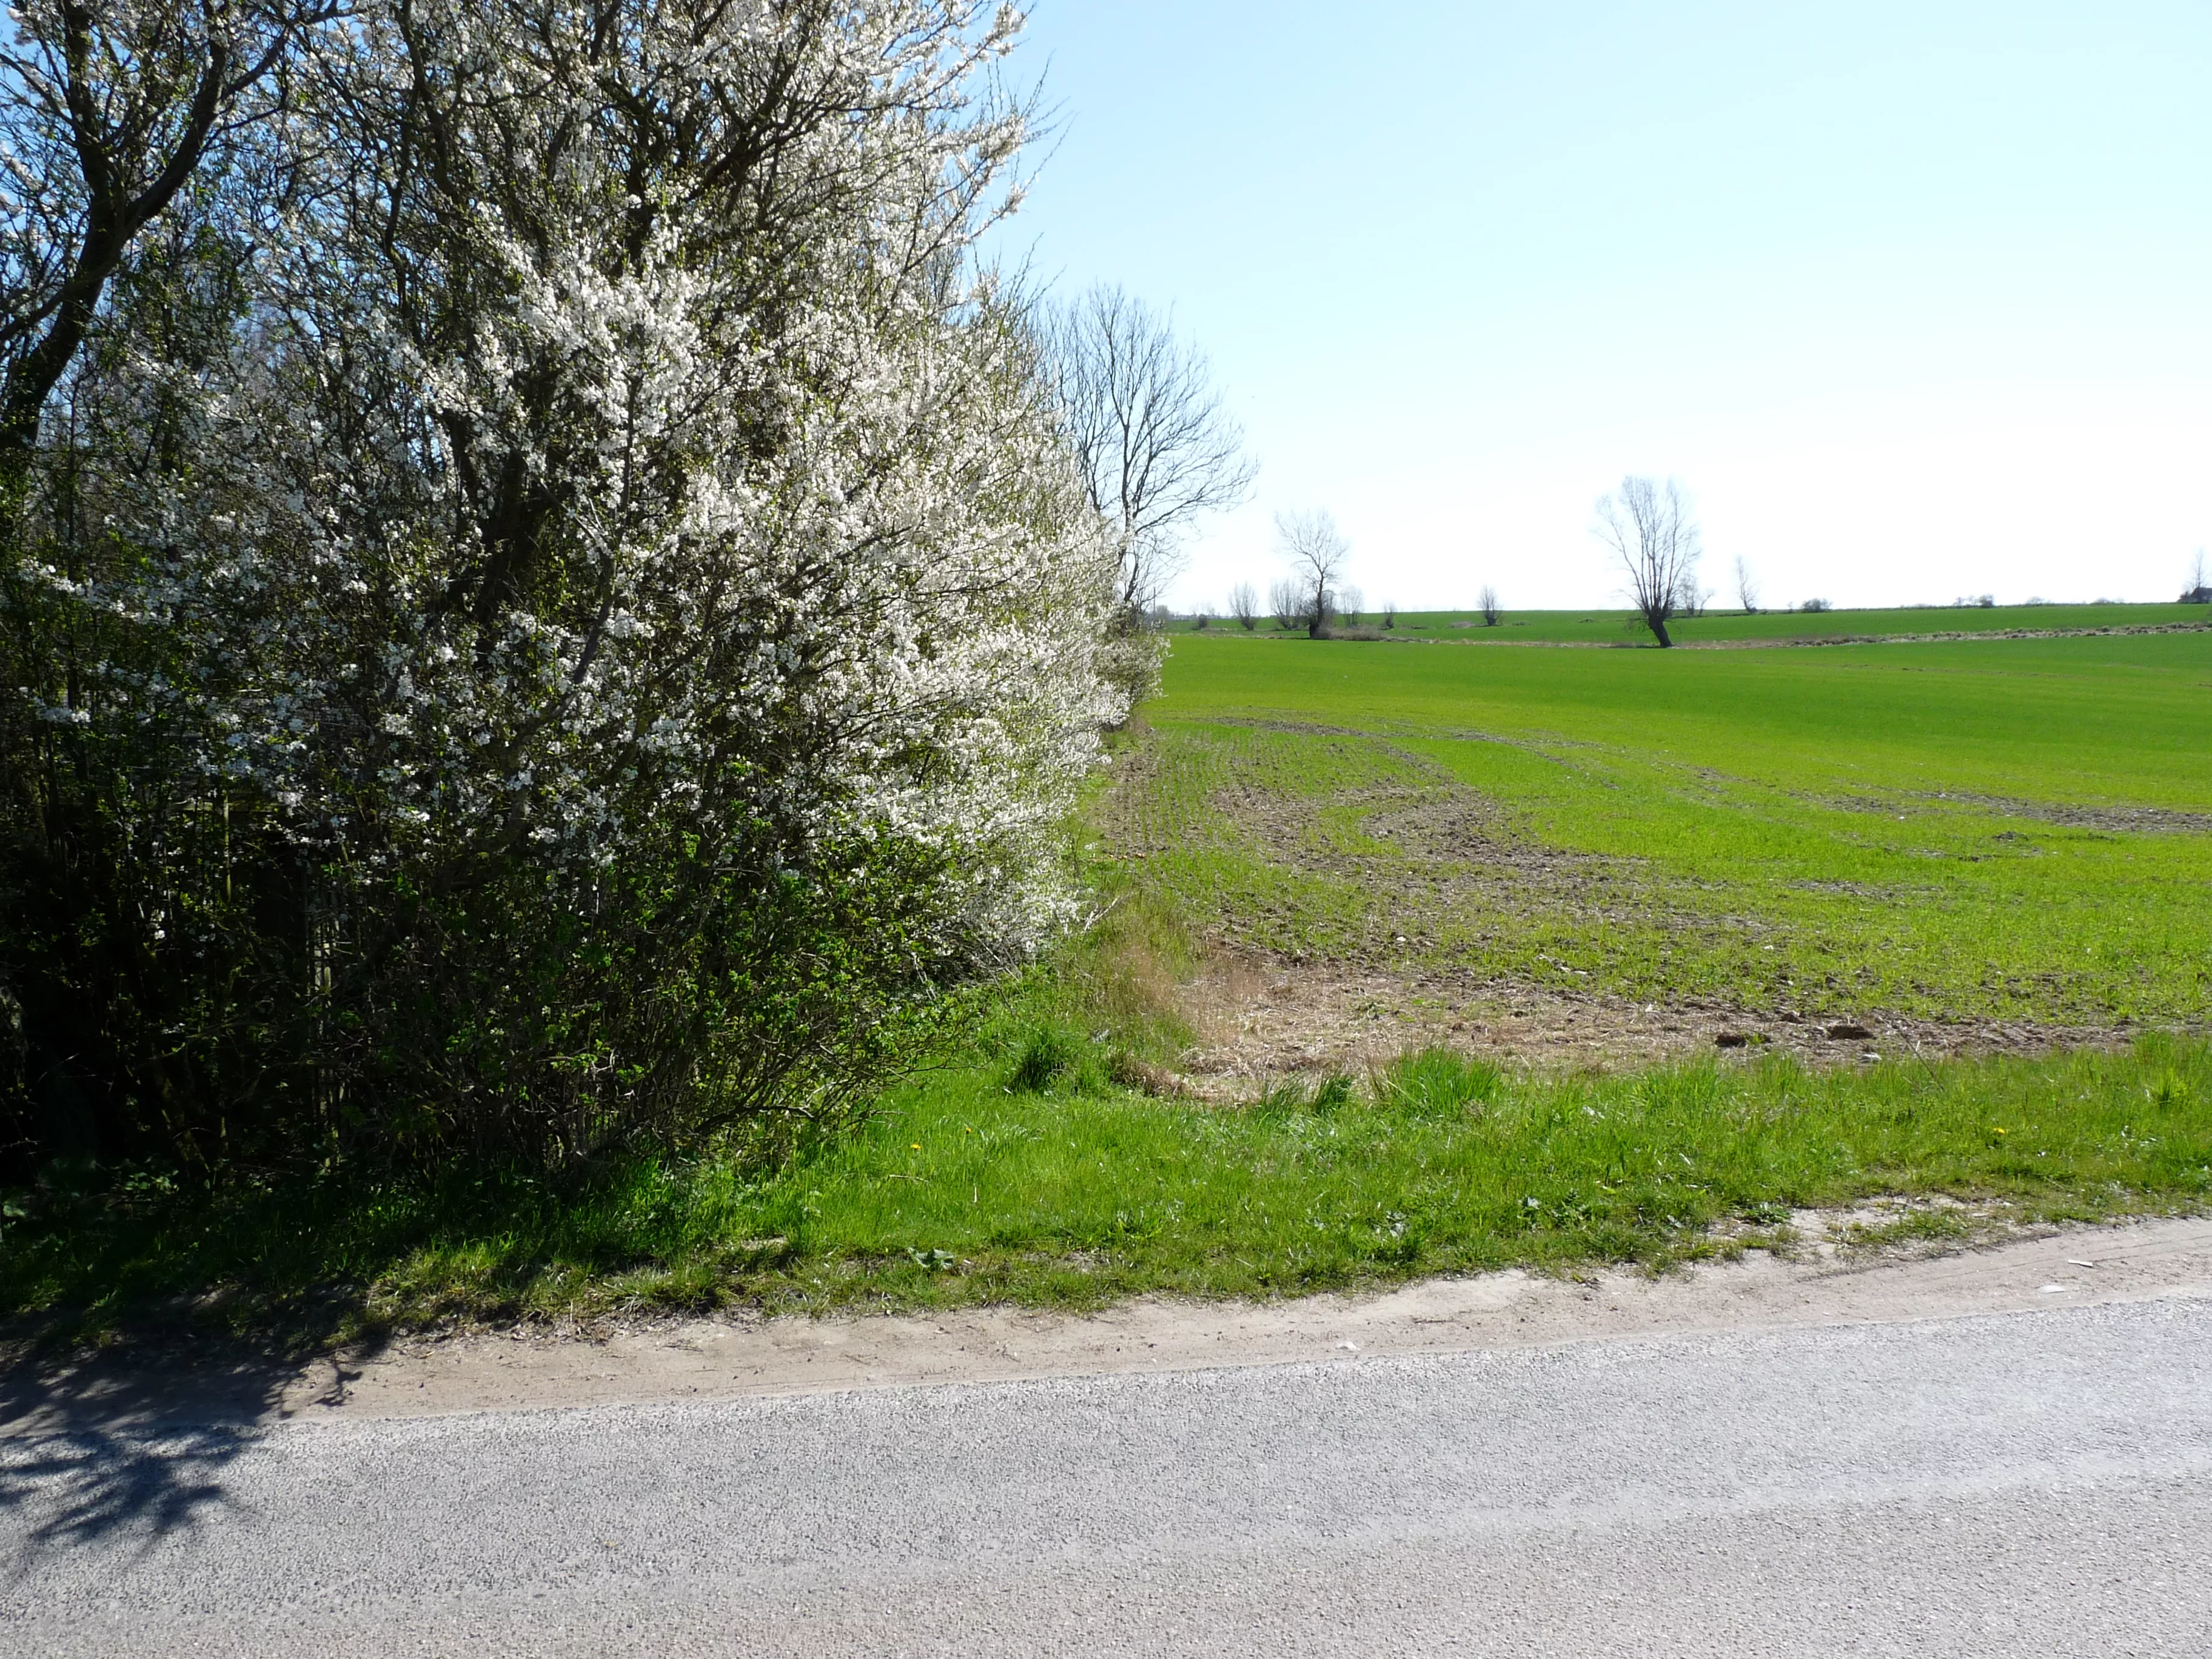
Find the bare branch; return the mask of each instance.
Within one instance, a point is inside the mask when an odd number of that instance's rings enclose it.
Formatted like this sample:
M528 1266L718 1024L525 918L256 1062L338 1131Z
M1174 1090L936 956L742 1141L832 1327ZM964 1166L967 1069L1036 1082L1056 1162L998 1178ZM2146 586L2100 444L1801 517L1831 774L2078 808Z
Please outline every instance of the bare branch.
M329 21L334 7L320 0L234 6L211 0L172 8L94 6L83 0L23 10L13 49L0 52L0 155L11 162L15 188L0 195L0 449L21 465L35 443L45 404L83 347L108 285L145 229L182 194L221 137L253 121L271 102L264 91L286 53L310 30Z
M1178 567L1181 539L1198 517L1242 503L1257 472L1243 450L1243 434L1213 386L1205 356L1176 338L1170 320L1115 287L1094 287L1047 322L1048 347L1066 433L1093 508L1115 529L1121 545L1121 605L1132 614L1147 608Z
M1297 616L1312 638L1326 637L1351 550L1330 514L1317 508L1279 513L1274 519L1278 545L1292 570Z
M1620 562L1629 579L1631 597L1642 620L1662 648L1673 645L1667 623L1678 614L1694 613L1702 598L1696 582L1696 567L1702 552L1700 534L1686 495L1677 482L1632 476L1624 478L1618 495L1601 497L1596 505L1597 521L1593 532Z

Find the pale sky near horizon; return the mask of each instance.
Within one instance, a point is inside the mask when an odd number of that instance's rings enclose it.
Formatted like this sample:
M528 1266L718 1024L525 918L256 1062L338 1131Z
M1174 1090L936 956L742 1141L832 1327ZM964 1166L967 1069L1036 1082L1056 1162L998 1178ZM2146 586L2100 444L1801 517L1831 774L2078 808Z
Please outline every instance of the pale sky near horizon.
M1705 531L1707 582L1732 599L1735 557L1751 562L1769 603L1903 604L1991 591L1999 598L2172 599L2212 523L2212 4L2138 0L1820 6L1732 0L1323 6L1304 0L1038 0L1012 76L1043 80L1060 130L1006 246L1060 288L1112 280L1164 309L1206 350L1262 465L1253 502L1200 528L1172 599L1219 607L1232 582L1277 575L1270 516L1280 507L1328 507L1353 541L1352 577L1373 605L1468 605L1486 580L1513 607L1619 604L1620 582L1589 534L1593 501L1627 471L1678 476L1694 494Z

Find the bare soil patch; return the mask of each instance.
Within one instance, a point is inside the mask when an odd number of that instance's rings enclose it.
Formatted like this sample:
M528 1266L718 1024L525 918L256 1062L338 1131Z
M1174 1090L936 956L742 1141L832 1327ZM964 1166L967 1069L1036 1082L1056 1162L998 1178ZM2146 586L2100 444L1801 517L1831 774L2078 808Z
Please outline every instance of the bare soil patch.
M1180 1059L1173 1086L1204 1099L1227 1102L1249 1098L1275 1079L1302 1073L1365 1071L1413 1048L1435 1044L1549 1070L1618 1067L1715 1053L1740 1055L1788 1051L1815 1064L1857 1064L1881 1059L2043 1052L2065 1047L2123 1044L2136 1034L2131 1027L2070 1026L2013 1021L1944 1021L1857 1010L1752 1011L1707 1005L1642 1004L1517 981L1396 972L1374 967L1222 952L1185 988L1186 1008L1200 1041Z
M1952 792L1937 792L1916 798L1959 803L1998 816L2032 820L2066 827L2135 834L2212 834L2212 815L2150 807L2075 805Z
M2145 806L2100 805L2059 803L1954 791L1917 791L1883 796L1808 797L1832 809L1901 818L1915 813L1938 813L1947 806L1964 806L1992 816L2106 833L2143 834L2212 834L2212 814ZM2002 832L1998 839L2014 839L2014 832Z

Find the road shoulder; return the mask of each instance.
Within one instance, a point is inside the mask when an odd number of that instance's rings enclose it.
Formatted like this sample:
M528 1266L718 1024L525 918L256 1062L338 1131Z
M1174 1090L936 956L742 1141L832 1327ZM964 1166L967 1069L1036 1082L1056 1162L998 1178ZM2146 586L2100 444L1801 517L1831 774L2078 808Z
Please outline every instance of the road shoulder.
M189 1420L259 1425L738 1398L1018 1379L1359 1359L1377 1355L1541 1346L1734 1329L1893 1322L2170 1297L2212 1298L2212 1217L2080 1228L1918 1260L1857 1260L1824 1248L1788 1261L1761 1252L1659 1276L1611 1272L1571 1281L1514 1272L1420 1282L1379 1292L1224 1304L1146 1299L1090 1316L992 1308L921 1316L720 1318L657 1322L581 1335L527 1330L404 1339L378 1351L284 1364L244 1362L193 1369L118 1355L64 1364L17 1360L0 1391L0 1435L36 1435Z

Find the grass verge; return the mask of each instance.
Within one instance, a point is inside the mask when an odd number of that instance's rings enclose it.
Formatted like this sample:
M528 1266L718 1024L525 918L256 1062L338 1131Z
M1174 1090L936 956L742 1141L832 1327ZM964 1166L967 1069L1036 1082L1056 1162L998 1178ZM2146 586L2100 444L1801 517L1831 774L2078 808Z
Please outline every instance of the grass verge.
M914 1082L857 1134L806 1145L772 1169L741 1156L615 1161L557 1183L483 1170L374 1185L319 1179L179 1190L145 1173L9 1194L0 1246L0 1306L19 1328L83 1340L164 1316L313 1343L446 1321L497 1322L744 1305L767 1310L924 1309L987 1303L1079 1309L1147 1291L1211 1297L1288 1294L1514 1266L1559 1272L1601 1263L1667 1264L1735 1249L1799 1206L1847 1206L1884 1194L1993 1201L2021 1222L2198 1211L2212 1189L2212 1043L2148 1036L2127 1050L1809 1071L1783 1057L1699 1062L1616 1075L1519 1076L1432 1050L1375 1077L1279 1089L1240 1109L1158 1099L1111 1082L1115 1054L1035 1005L987 1036L968 1064Z

